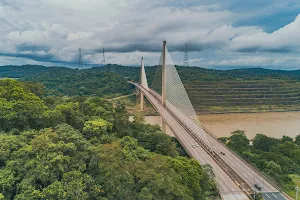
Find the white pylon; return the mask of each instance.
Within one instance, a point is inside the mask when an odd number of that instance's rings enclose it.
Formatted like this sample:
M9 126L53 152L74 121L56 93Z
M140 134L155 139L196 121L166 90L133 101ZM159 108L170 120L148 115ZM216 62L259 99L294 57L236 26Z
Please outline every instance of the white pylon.
M141 66L140 77L140 82L141 86L147 90L149 90L146 76L144 64L144 60L142 56Z
M167 84L166 75L166 41L163 41L163 47L162 62L162 105L166 106L166 82Z
M140 85L147 90L149 90L147 81L146 76L144 64L144 60L142 56L141 66L140 75ZM142 91L140 91L140 110L144 110L144 93L143 95Z

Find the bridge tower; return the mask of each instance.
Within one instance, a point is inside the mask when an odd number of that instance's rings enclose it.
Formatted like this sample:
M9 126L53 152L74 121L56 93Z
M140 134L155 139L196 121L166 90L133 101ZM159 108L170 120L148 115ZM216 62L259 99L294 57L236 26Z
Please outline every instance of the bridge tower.
M163 41L163 47L162 62L162 105L164 105L165 107L166 101L166 41Z
M146 76L144 64L144 60L142 56L141 64L140 75L140 85L146 89L147 90L149 90L147 81ZM140 110L144 110L144 95L141 91L140 93L140 99L139 97L140 103Z
M162 105L165 106L166 104L166 41L163 41L163 46L162 63ZM163 118L162 119L162 131L166 133L166 127L167 125Z

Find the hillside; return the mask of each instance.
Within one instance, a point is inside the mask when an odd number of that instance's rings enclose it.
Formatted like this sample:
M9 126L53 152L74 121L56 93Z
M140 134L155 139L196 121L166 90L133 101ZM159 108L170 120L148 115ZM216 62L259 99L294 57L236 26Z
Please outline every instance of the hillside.
M206 112L206 113L243 112L256 112L275 111L300 110L300 82L280 80L272 79L274 80L260 80L254 81L250 80L242 81L232 80L234 81L201 81L185 84L185 87L193 105L197 113L201 113Z
M206 69L197 67L189 67L189 68L177 66L178 72L197 113L213 113L236 112L256 112L300 110L300 92L299 88L300 82L300 70L290 71L261 69L261 68L229 70L227 71ZM119 65L108 65L104 67L96 67L82 70L57 67L27 66L6 66L0 67L0 77L9 77L18 78L23 81L39 82L45 85L47 90L47 95L74 96L91 96L96 95L109 98L132 93L135 89L127 83L127 80L139 81L139 67L127 67ZM149 85L151 85L155 75L156 67L146 67L146 72Z

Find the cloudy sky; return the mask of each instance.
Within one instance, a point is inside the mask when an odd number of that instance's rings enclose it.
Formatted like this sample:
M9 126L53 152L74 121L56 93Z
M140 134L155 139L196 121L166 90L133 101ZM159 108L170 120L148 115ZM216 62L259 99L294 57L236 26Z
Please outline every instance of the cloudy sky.
M106 63L113 63L125 65L137 65L140 61L140 57L143 56L147 65L154 65L158 63L162 46L162 41L166 40L173 59L176 64L182 64L184 55L184 43L188 44L190 64L194 66L223 69L249 67L261 67L277 69L300 69L300 0L294 0L0 0L0 65L17 64L41 64L49 66L75 66L78 61L78 48L81 47L83 52L83 63L88 64L100 64L102 60L102 47L106 52Z

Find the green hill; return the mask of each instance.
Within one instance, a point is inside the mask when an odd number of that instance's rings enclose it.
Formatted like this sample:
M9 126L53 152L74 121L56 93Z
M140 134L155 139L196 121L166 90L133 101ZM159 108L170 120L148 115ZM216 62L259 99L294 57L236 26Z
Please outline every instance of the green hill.
M176 66L178 72L197 113L249 112L282 111L290 111L300 110L300 70L288 71L263 69L259 68L228 70L215 70L196 67L187 67ZM50 67L26 65L24 66L6 66L0 67L0 77L7 77L18 78L23 81L28 81L39 82L45 85L49 95L88 96L98 95L104 97L111 97L129 94L135 89L126 82L129 80L139 81L139 67L129 67L118 65L108 65L104 67L95 67L88 69L81 70L59 67ZM146 72L149 85L151 85L155 75L156 66L146 67Z

